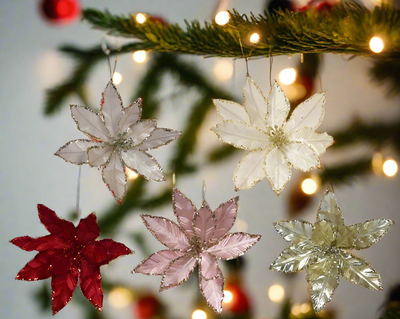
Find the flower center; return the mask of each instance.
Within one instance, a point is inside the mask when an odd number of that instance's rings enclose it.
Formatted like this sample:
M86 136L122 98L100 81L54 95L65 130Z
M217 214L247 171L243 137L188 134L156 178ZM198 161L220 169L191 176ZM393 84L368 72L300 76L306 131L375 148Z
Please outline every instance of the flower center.
M196 257L201 253L202 249L201 241L199 237L195 236L194 236L190 239L189 243L191 247L190 248L188 251L189 255L192 257Z
M110 143L109 143L110 145L115 147L124 151L127 151L133 147L133 143L131 139L126 139L124 136L124 134L118 134L117 136L113 137Z
M282 128L278 128L277 126L273 127L270 127L267 133L269 137L270 141L272 145L279 148L288 144L289 141Z

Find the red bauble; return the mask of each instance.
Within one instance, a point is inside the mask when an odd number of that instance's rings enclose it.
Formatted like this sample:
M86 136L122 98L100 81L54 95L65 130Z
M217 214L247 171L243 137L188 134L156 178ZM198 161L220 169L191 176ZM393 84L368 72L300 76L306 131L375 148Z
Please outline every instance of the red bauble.
M80 15L81 9L80 4L78 0L42 0L39 7L42 15L48 21L57 24L67 24L73 22Z
M251 310L251 306L249 298L243 289L240 285L235 284L231 283L233 284L229 284L225 285L225 290L231 291L232 295L232 300L231 302L224 305L224 308L235 314L242 314L250 311Z
M148 319L154 316L158 312L160 308L160 304L158 300L152 295L148 295L140 298L136 304L134 308L134 311L137 318L142 319Z

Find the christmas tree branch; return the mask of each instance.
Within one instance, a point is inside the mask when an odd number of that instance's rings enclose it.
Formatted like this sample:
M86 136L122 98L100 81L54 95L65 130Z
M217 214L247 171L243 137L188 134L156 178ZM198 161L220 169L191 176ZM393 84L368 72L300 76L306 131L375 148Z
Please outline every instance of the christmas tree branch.
M124 16L113 15L108 11L103 12L95 9L85 9L82 17L96 28L104 30L113 35L139 39L144 49L156 51L239 58L243 57L242 48L245 56L255 57L260 56L292 55L298 53L326 53L349 54L360 56L378 56L369 49L369 41L373 36L377 35L384 39L386 46L380 57L391 58L400 58L400 11L394 7L383 5L371 11L353 2L334 5L331 11L319 11L312 9L301 12L277 11L268 15L250 16L242 15L235 11L231 12L231 18L228 24L224 26L220 26L214 23L205 23L203 27L198 21L186 22L186 30L177 24L164 24L151 18L142 24L136 22L134 15ZM261 37L260 43L255 44L250 43L249 38L253 32L259 33Z

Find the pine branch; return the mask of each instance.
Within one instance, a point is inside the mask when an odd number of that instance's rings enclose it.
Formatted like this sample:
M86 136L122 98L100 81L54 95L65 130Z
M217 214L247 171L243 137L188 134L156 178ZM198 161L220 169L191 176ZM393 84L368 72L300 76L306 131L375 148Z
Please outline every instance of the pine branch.
M369 70L371 80L382 86L384 86L387 92L387 96L391 98L398 96L400 96L400 60L392 60L388 61L380 60L375 60L373 67Z
M206 22L203 27L198 21L186 22L186 29L181 28L178 24L165 24L149 19L143 24L137 24L134 15L124 16L113 15L108 11L102 12L95 9L85 9L82 17L96 28L104 30L113 35L139 39L144 47L148 50L167 52L238 58L243 58L241 45L246 56L292 55L298 53L326 53L349 54L368 57L378 56L369 49L369 41L374 35L378 35L385 40L386 48L378 57L383 58L400 58L400 10L388 5L383 5L370 11L353 2L335 5L329 12L310 9L302 12L277 11L268 15L250 16L242 15L235 11L231 13L231 20L227 25L221 26ZM256 45L252 45L249 41L249 35L257 31L261 36L261 41Z

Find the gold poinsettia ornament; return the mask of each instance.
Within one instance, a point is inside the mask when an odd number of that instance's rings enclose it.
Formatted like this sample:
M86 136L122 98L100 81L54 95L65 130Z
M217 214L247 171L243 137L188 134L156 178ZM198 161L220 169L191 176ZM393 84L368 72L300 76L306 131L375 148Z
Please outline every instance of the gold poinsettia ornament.
M274 223L275 228L283 237L287 241L291 242L290 246L282 251L280 255L270 266L271 270L283 272L296 272L304 269L307 273L306 278L308 282L314 310L317 314L331 300L339 282L339 275L351 282L371 290L383 290L380 276L367 261L352 254L347 250L360 250L368 248L380 240L388 231L394 222L387 219L378 219L352 225L346 226L334 193L328 188L322 199L318 212L317 220L314 225L306 221L300 220L290 220Z

